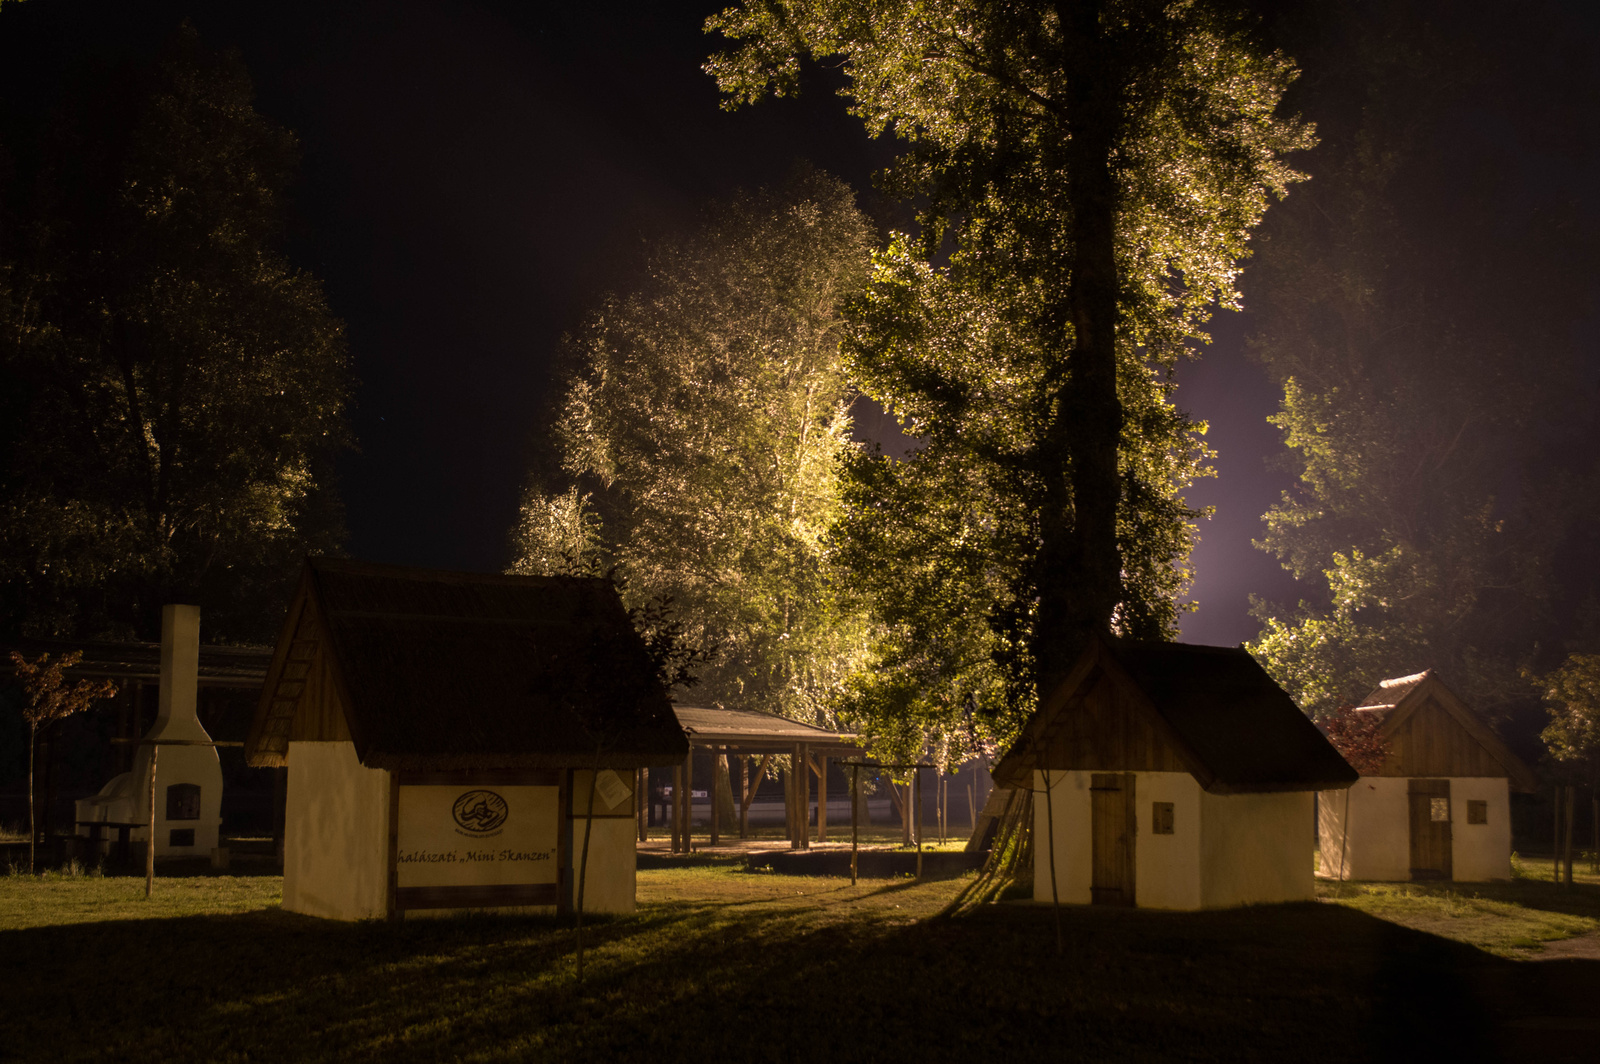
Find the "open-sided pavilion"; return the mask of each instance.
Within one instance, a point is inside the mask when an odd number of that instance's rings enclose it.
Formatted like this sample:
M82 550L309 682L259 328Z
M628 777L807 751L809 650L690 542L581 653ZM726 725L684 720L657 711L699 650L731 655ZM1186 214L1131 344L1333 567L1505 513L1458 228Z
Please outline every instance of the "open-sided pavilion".
M785 783L785 808L791 849L808 849L811 842L809 818L811 776L819 780L817 841L825 841L828 823L827 774L829 759L862 754L855 733L830 730L762 712L705 707L673 706L691 749L681 765L674 766L670 826L673 853L688 852L692 847L692 815L693 763L695 750L710 750L716 765L730 754L740 757L740 777L735 784L741 834L746 832L751 801L776 756L787 755L791 760ZM721 795L714 778L707 789L712 803L708 843L720 845ZM646 808L640 805L639 836L643 842L648 834ZM648 770L642 770L639 793L648 792ZM760 757L756 771L751 774L746 757Z

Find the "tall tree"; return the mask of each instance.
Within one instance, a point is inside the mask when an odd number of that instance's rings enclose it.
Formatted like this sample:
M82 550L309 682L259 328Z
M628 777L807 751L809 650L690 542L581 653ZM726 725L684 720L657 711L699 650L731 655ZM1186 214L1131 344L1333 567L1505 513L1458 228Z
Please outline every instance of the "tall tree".
M297 162L295 137L253 111L251 83L237 55L213 53L186 24L151 66L100 74L64 104L45 150L34 202L16 251L0 369L14 414L1 457L0 575L9 626L46 634L155 636L161 603L178 597L207 606L209 630L221 638L263 638L302 554L337 547L342 523L331 485L331 458L350 441L343 417L351 385L341 323L330 314L317 279L292 267L283 256L284 191Z
M860 384L929 441L916 474L873 473L891 495L919 479L941 496L936 508L982 542L986 585L1001 591L972 603L942 599L948 609L984 612L1018 690L1046 690L1062 677L1086 639L1096 632L1155 637L1171 635L1191 530L1179 493L1200 462L1197 427L1169 406L1167 374L1215 305L1234 303L1234 277L1252 226L1295 175L1280 158L1310 141L1304 126L1273 114L1294 67L1258 45L1247 25L1216 4L1118 0L1025 3L828 0L751 0L708 23L738 45L708 62L732 106L795 90L805 57L838 63L852 108L874 135L893 133L910 145L887 184L920 206L918 235L901 237L880 264L862 332L852 344ZM901 511L913 527L921 503Z
M1491 716L1531 706L1533 693L1521 675L1541 646L1559 651L1584 596L1595 589L1588 518L1597 484L1591 406L1574 330L1591 303L1585 263L1594 234L1558 192L1561 143L1531 134L1522 140L1470 134L1541 98L1551 119L1576 110L1584 95L1522 64L1556 53L1509 45L1500 19L1476 22L1454 6L1413 0L1404 3L1324 5L1301 32L1312 43L1306 62L1319 73L1302 102L1318 119L1325 138L1309 162L1317 180L1267 221L1247 284L1255 317L1254 352L1284 390L1277 416L1299 482L1267 516L1266 548L1308 586L1300 605L1257 604L1265 629L1252 649L1304 707L1317 714L1357 699L1383 678L1438 666Z
M868 270L872 238L847 186L825 175L806 172L781 189L738 197L713 209L699 234L657 247L637 292L609 298L567 346L573 369L554 435L561 452L560 473L530 486L514 536L515 572L550 572L586 556L617 567L630 603L669 600L688 644L718 648L701 675L700 697L712 702L771 711L804 720L821 720L864 643L863 620L844 590L830 576L823 537L837 514L839 461L851 447L847 388L840 364L841 306Z

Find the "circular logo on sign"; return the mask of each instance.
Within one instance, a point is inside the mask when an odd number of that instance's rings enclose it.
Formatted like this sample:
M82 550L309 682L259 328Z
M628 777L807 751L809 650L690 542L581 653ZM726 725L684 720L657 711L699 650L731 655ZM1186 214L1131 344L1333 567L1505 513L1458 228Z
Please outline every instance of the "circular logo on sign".
M457 824L466 831L476 834L485 834L498 828L508 819L509 807L504 798L494 792L486 790L474 790L462 793L453 804L453 816Z

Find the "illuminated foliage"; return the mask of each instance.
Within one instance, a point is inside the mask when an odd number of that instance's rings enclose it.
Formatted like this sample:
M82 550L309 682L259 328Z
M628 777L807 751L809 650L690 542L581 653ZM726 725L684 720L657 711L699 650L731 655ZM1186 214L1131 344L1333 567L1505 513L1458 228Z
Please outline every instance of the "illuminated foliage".
M0 573L10 625L37 633L154 637L164 601L203 604L213 637L266 639L304 552L336 547L342 524L329 485L331 455L350 440L342 417L351 385L341 323L329 313L316 279L291 267L280 253L284 190L297 158L294 138L253 111L249 79L236 56L210 53L186 25L151 68L107 74L69 99L52 134L13 274L0 371L14 416L0 445Z
M1550 723L1540 736L1556 761L1584 772L1591 787L1600 786L1600 654L1571 654L1561 667L1539 681L1548 708Z
M1174 633L1194 529L1181 492L1204 468L1203 430L1170 404L1170 373L1215 306L1235 304L1235 277L1251 228L1297 175L1280 160L1311 141L1306 127L1273 114L1295 70L1216 4L1140 2L1033 4L751 0L708 23L737 45L707 63L733 105L795 90L804 58L836 66L848 81L842 92L872 134L895 134L909 147L884 184L919 207L919 232L895 237L857 309L848 351L853 381L901 419L923 446L904 463L864 456L853 461L842 553L890 629L876 667L854 683L853 706L883 732L898 731L908 749L927 736L1007 739L1038 690L1059 679L1093 631L1163 639Z
M514 540L514 572L552 572L585 555L618 568L630 606L669 598L685 644L717 649L712 663L700 669L697 699L812 721L830 719L831 702L862 651L865 621L849 595L832 581L823 538L838 513L840 458L851 448L847 385L839 360L842 302L861 285L869 265L870 235L846 185L815 173L797 176L786 188L719 204L696 236L657 247L638 291L610 298L568 344L574 368L555 430L566 483L536 484L526 494Z

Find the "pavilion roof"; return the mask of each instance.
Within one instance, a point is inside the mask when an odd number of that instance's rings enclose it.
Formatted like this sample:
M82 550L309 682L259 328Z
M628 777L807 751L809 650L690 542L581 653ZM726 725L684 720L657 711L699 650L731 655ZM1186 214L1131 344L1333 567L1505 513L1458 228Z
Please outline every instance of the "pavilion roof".
M857 733L831 730L763 712L712 707L674 706L673 711L684 732L694 746L727 745L754 752L785 752L802 742L814 750L834 747L856 748Z

